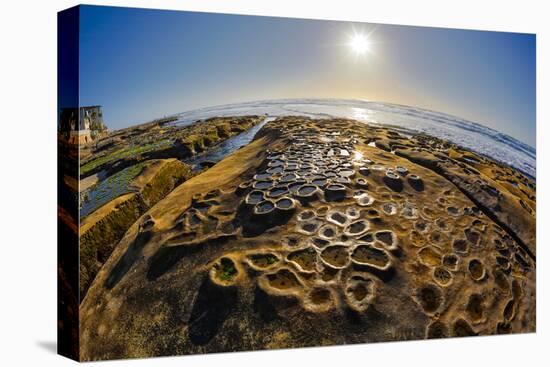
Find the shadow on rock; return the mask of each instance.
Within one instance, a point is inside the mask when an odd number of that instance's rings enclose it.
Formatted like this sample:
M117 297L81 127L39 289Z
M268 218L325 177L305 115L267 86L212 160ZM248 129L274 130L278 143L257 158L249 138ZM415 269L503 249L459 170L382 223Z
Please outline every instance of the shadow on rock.
M150 231L147 231L138 233L134 242L130 245L125 253L111 271L105 283L105 287L108 289L112 289L124 276L132 266L137 259L141 256L142 250L145 245L150 239L152 235Z
M242 205L238 209L236 217L238 226L242 226L242 235L245 237L255 237L260 235L270 229L274 227L286 224L292 217L295 211L294 207L287 209L281 209L273 204L271 209L263 213L256 213L253 208Z
M151 281L155 280L167 272L183 258L189 255L196 253L200 250L206 252L210 246L218 247L225 243L229 240L234 238L234 235L221 235L221 236L194 243L188 243L177 246L166 246L159 248L155 254L149 259L149 267L147 273L147 279Z
M269 297L260 287L256 287L254 294L253 310L259 315L264 322L270 322L275 320L279 318L279 316L276 309L269 298Z
M206 345L215 336L227 318L232 312L237 301L237 287L226 287L214 284L210 280L208 276L206 276L199 290L190 315L189 322L188 336L192 343L196 345Z

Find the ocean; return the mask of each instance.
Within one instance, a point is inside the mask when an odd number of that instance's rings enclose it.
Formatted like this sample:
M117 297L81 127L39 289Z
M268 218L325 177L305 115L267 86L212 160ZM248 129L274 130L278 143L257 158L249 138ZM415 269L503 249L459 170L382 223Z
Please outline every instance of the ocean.
M266 114L271 118L288 115L299 115L317 118L344 117L375 124L394 127L406 133L424 133L447 140L485 156L515 168L532 177L536 178L536 149L510 136L480 124L447 114L415 107L387 103L341 99L281 99L249 102L217 106L193 110L177 114L177 125L184 126L199 120L217 116L231 116L256 114L261 115ZM231 139L212 153L214 162L241 146L248 144L259 127ZM207 160L209 156L199 157L199 160Z

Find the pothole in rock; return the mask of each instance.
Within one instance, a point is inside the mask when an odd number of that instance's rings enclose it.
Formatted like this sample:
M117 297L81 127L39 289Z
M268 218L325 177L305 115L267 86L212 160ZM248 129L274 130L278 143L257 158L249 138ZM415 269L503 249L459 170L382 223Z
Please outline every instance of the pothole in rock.
M370 267L381 270L387 270L391 265L391 260L389 255L382 249L378 248L373 245L369 244L361 244L354 249L352 253L352 259L356 264L363 265Z
M397 246L397 238L394 232L389 230L382 230L375 233L375 239L379 241L383 244L386 249L390 250L394 250Z
M427 314L435 314L443 302L443 295L439 287L432 284L428 284L418 289L416 295L416 299L423 309Z
M254 175L253 178L256 181L260 181L270 179L272 175L270 174L272 173L264 172L266 173L262 173Z
M464 256L468 254L469 250L469 246L467 241L463 239L456 239L453 243L452 248L453 246L453 251L458 254Z
M354 220L359 218L360 217L360 213L358 209L354 207L347 207L346 210L346 215L349 219Z
M327 239L333 239L338 235L338 231L337 227L331 224L325 224L327 225L323 225L319 230L319 233L320 237Z
M357 205L364 207L372 205L374 203L375 199L368 194L367 193L363 193L358 195L357 195L354 197L356 201Z
M409 203L404 203L403 206L401 213L401 216L407 219L417 219L418 217L418 211L416 207L413 204Z
M477 246L480 240L480 233L475 230L468 228L464 230L465 235L467 239L473 246Z
M327 220L339 226L343 227L348 222L348 218L345 214L338 211L331 211L327 213Z
M315 217L315 213L311 210L304 210L298 214L298 220L303 221L305 221L311 219Z
M262 214L266 214L271 212L275 209L275 205L272 201L266 200L265 200L256 204L254 208L254 213L257 214L261 215Z
M257 181L253 183L253 188L259 190L265 190L270 188L273 187L274 183L271 181Z
M442 267L435 267L433 273L433 277L436 283L442 286L447 286L451 284L452 282L452 273L448 270Z
M349 262L349 254L347 246L338 244L334 245L331 245L324 248L321 253L321 258L327 263L332 266L336 268L343 268L347 266Z
M460 212L458 208L451 206L447 208L448 215L449 214L453 216L459 216L460 214Z
M317 253L313 248L308 247L308 248L303 249L292 252L287 256L287 259L292 262L293 262L299 266L300 270L307 271L305 272L310 272L315 270L316 259Z
M329 209L329 207L327 206L321 206L316 209L315 214L319 217L324 217L327 213Z
M264 200L264 193L261 191L257 190L253 190L247 195L245 199L245 203L249 205L254 205Z
M422 232L426 232L429 228L429 223L423 220L419 220L414 223L414 227L417 231Z
M433 267L434 267L440 264L442 260L442 257L440 253L434 247L430 246L425 246L427 247L424 247L418 251L418 257L421 263L428 266Z
M299 198L306 200L315 198L317 191L318 193L318 189L315 185L306 184L301 186L297 189L296 194Z
M516 303L513 299L508 301L503 311L503 318L507 321L509 322L510 321L514 318L515 314L515 305Z
M324 191L325 195L325 199L328 201L341 201L345 199L346 197L346 187L343 185L339 183L334 183L327 185Z
M369 228L369 223L365 220L357 220L347 225L344 229L344 234L348 236L359 236L365 233Z
M316 248L321 249L322 249L331 244L331 240L329 240L322 238L316 237L312 237L311 240L311 242Z
M442 218L438 218L435 222L435 225L442 231L448 232L452 230L452 225L446 220Z
M261 253L259 254L252 254L247 256L250 261L254 265L259 268L265 269L270 267L275 264L279 262L279 258L275 255L271 253Z
M346 300L350 308L358 312L365 312L374 300L376 292L376 284L374 280L361 274L352 274L352 276L348 279L345 292Z
M500 291L507 295L511 292L511 286L509 281L505 273L500 269L496 269L493 271L493 275L495 282L495 283Z
M320 226L321 226L322 222L316 219L310 219L310 220L299 222L297 228L298 232L303 233L309 235L316 233Z
M424 189L424 183L422 179L419 176L415 175L409 175L407 179L407 181L412 188L416 191L423 191Z
M442 265L449 269L455 272L458 268L459 259L457 255L453 254L446 254L445 256L444 254L442 261Z
M496 256L496 260L495 258L498 267L504 271L509 271L511 268L511 264L509 259L505 257L500 256Z
M463 319L461 318L457 320L456 320L454 324L453 325L453 336L458 337L475 336L476 334L469 323Z
M329 288L315 287L310 290L310 291L306 297L305 307L310 310L314 312L321 312L326 311L330 309L334 306L334 301L332 293Z
M296 207L296 204L294 200L287 197L283 197L275 201L275 205L277 209L281 212L286 212L288 213L293 212Z
M478 281L482 281L485 277L485 268L483 264L480 260L476 259L471 259L468 265L468 267L469 273L473 280Z
M440 321L435 321L428 325L426 333L426 337L429 339L441 338L445 338L449 336L449 331L447 325Z
M383 180L387 187L396 192L401 192L403 189L403 182L400 176L397 174L393 172L388 170L385 175L383 179Z
M389 202L391 203L385 203L382 205L382 209L385 214L390 215L395 215L397 212L397 205L393 203Z
M288 188L285 186L276 186L268 191L267 196L273 198L277 198L288 193Z
M234 282L238 275L238 270L233 260L228 257L222 257L214 264L211 270L211 277L216 283L220 283L224 285L228 285Z
M484 311L483 298L480 294L472 294L469 298L468 302L466 306L466 310L470 320L475 323L477 323L481 321L484 315Z
M297 277L294 273L287 269L280 269L276 273L268 274L267 273L266 277L270 286L276 289L285 290L297 288L301 285Z

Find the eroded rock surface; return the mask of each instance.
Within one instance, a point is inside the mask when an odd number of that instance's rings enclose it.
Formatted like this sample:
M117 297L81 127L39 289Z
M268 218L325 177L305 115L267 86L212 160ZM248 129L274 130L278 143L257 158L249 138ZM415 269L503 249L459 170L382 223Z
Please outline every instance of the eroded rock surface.
M178 187L140 218L127 232L97 276L81 306L81 353L84 360L309 346L535 331L535 184L530 179L510 169L446 143L424 136L407 138L392 130L342 119L318 120L288 116L265 124L252 143Z
M175 159L165 159L161 160L150 160L144 163L140 170L140 174L128 183L129 192L110 201L80 221L80 276L79 280L80 286L80 295L82 299L98 271L111 254L112 250L130 226L152 206L163 198L179 184L192 176L191 167Z
M194 175L191 165L179 161L190 159L202 153L207 153L221 143L263 121L266 116L249 116L225 117L212 118L181 127L170 123L173 119L168 118L116 131L99 140L96 144L80 150L80 216L81 220L80 233L80 299L82 300L99 269L111 254L112 250L132 224L152 206L162 199L179 184ZM203 170L210 168L207 164L199 167Z
M223 117L217 117L204 120L182 127L170 124L171 120L167 119L144 124L116 131L110 134L96 143L93 149L87 149L81 154L80 167L80 177L83 178L99 172L104 171L111 175L125 168L149 159L175 158L186 159L204 151L229 138L245 131L264 120L265 116L253 116Z

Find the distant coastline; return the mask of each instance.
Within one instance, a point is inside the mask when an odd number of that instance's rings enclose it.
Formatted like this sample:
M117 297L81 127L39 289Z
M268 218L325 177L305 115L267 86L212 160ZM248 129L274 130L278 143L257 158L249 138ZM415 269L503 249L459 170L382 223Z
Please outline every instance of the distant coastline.
M199 120L218 116L255 115L268 115L272 117L298 115L319 118L342 117L406 130L417 133L426 133L472 150L481 155L489 157L519 170L533 179L536 177L536 148L522 142L517 139L479 123L471 121L445 113L426 109L392 103L347 99L296 98L298 99L289 99L263 100L199 108L171 115L166 118L177 118L173 123L177 125L184 126Z

